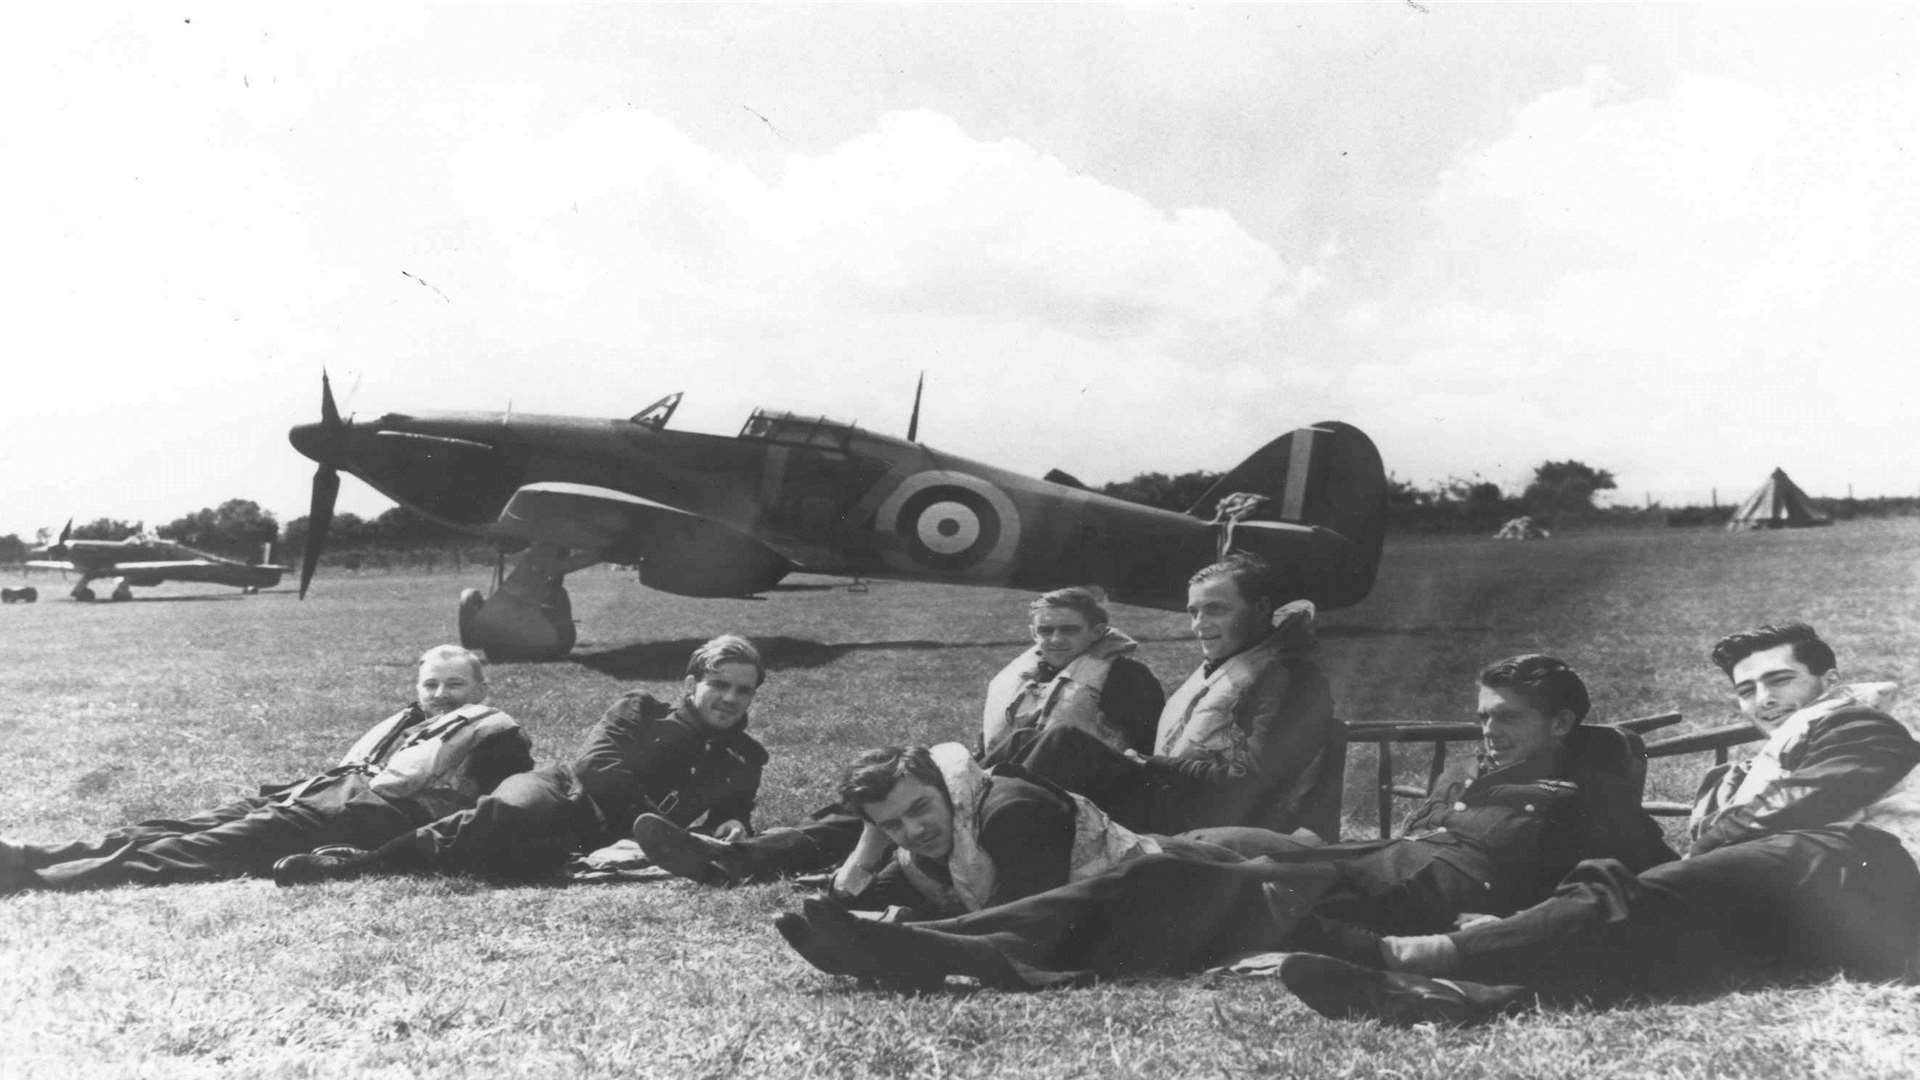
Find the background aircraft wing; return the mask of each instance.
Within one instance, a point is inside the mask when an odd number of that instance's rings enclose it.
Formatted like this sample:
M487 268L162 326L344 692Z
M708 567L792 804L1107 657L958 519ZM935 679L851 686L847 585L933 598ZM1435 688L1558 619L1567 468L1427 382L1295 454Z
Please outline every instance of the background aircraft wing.
M28 560L22 564L27 567L45 569L60 570L72 572L82 572L83 568L74 563L66 561L40 560Z
M115 573L163 573L190 570L223 564L211 560L191 559L186 560L125 561L108 564L108 568Z
M676 507L610 488L568 482L544 482L522 486L511 497L487 532L493 537L596 553L602 560L639 565L642 582L654 588L683 595L720 597L749 595L771 586L793 568L792 563L751 535Z

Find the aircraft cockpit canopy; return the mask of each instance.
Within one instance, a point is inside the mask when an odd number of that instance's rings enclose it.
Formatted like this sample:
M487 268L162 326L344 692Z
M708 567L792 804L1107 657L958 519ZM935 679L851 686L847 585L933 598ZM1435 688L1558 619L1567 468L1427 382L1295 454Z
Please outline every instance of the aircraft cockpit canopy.
M825 418L756 409L748 418L738 438L795 446L804 446L846 452L850 450L854 435L858 430L854 425Z

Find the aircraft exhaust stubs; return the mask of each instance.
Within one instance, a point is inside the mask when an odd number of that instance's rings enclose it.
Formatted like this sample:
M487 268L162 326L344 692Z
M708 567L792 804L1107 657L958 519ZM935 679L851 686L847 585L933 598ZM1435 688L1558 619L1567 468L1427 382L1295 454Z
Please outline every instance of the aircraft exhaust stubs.
M876 528L901 540L900 548L885 552L886 560L900 569L992 578L1009 572L1020 540L1019 511L1003 491L976 476L950 471L930 471L909 476L881 503L876 515Z

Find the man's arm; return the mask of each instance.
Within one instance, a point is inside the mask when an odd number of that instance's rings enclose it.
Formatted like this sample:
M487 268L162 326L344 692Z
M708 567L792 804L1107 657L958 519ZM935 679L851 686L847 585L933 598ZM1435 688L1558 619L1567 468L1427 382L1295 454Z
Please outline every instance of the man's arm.
M1689 852L1694 855L1764 834L1836 823L1868 806L1895 785L1920 761L1920 746L1898 721L1869 709L1848 710L1812 726L1794 764L1753 798L1725 808L1707 817L1698 827Z
M1000 905L1064 885L1068 882L1077 817L1072 802L1043 789L1022 785L1023 790L1002 800L994 795L979 828L978 842L995 867L994 888L986 906Z
M1128 746L1144 754L1152 753L1159 718L1165 703L1164 688L1145 665L1128 657L1120 657L1112 663L1100 700L1100 708L1109 721L1127 740Z
M663 776L683 778L691 767L699 742L678 724L658 722L671 712L671 707L648 695L636 693L624 696L610 707L590 733L573 767L579 783L614 831L625 831L639 813L652 809L650 801L675 785L661 783Z
M469 770L481 794L490 793L504 778L534 769L534 763L531 753L531 740L517 722L502 712L481 722L487 726L469 758Z

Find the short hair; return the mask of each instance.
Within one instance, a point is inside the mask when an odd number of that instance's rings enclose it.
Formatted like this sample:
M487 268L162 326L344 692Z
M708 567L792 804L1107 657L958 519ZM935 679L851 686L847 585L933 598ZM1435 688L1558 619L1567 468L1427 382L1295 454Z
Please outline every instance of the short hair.
M458 645L444 644L435 646L425 651L419 658L417 668L423 668L429 663L445 660L453 660L462 661L469 665L475 681L485 684L485 660L479 652Z
M688 661L687 676L697 681L701 680L719 666L730 663L744 663L753 666L756 672L756 686L765 682L766 670L758 649L749 639L736 634L722 634L704 643L693 652Z
M1810 625L1802 622L1789 622L1780 624L1770 624L1728 635L1715 643L1710 650L1711 660L1731 679L1734 666L1755 653L1784 645L1791 645L1793 657L1815 675L1823 675L1836 670L1837 661L1833 650Z
M1571 712L1576 723L1583 721L1591 707L1589 691L1581 677L1561 659L1543 654L1522 654L1495 661L1479 673L1479 685L1493 689L1509 690L1548 715L1565 709Z
M1281 602L1278 579L1269 563L1260 556L1244 552L1235 552L1221 560L1206 566L1193 574L1189 580L1189 586L1196 586L1223 577L1231 580L1243 598L1253 602L1264 602L1277 608Z
M838 786L837 793L843 808L865 819L864 805L884 800L903 779L911 777L933 786L951 803L951 796L942 773L925 745L876 747L862 753L847 770Z
M1110 623L1110 616L1104 604L1105 594L1096 588L1085 586L1073 586L1053 590L1042 594L1029 604L1030 616L1036 616L1044 609L1067 609L1080 614L1092 626Z

